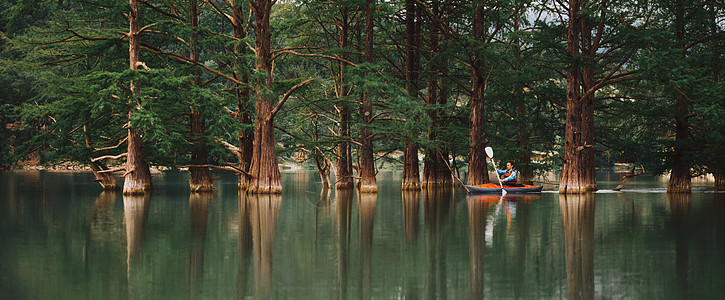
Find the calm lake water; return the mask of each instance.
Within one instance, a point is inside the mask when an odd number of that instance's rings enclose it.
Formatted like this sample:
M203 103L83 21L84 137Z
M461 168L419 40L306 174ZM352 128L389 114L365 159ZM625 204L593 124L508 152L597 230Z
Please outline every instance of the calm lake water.
M189 194L186 172L170 172L154 175L156 190L152 197L125 197L101 192L90 173L20 171L0 173L0 299L233 299L244 298L305 299L473 299L483 298L574 299L725 299L725 195L701 186L690 195L666 195L666 181L639 175L620 192L606 192L619 183L616 174L599 174L600 193L584 196L561 196L552 191L530 196L467 196L463 190L400 193L400 172L382 171L378 174L379 194L361 197L355 192L322 191L316 175L311 172L283 173L284 195L253 197L238 194L234 176L219 173L215 193L207 197Z

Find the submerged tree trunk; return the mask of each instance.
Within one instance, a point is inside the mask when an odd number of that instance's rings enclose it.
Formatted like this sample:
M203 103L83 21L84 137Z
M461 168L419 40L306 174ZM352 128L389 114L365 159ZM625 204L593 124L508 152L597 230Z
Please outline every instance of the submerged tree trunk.
M254 28L255 32L255 53L258 61L255 68L267 77L255 83L255 91L257 99L253 151L250 169L251 180L248 189L249 193L265 194L282 193L281 178L275 148L275 142L273 120L273 111L274 99L271 93L272 87L271 60L271 38L269 24L272 2L268 0L256 0L251 3L255 14Z
M686 142L689 138L687 119L688 111L688 99L681 93L677 93L675 107L675 141L672 171L667 192L670 193L678 193L682 192L687 193L691 193L691 185L690 166L685 157L686 151ZM675 26L677 42L677 47L681 52L681 56L677 60L683 61L686 50L684 16L684 9L682 0L678 0L675 5Z
M335 185L336 189L348 189L353 187L353 181L351 149L350 140L351 136L350 131L350 110L345 100L348 95L348 91L345 87L344 82L345 68L345 63L337 62L339 70L336 86L336 95L340 101L339 108L339 120L338 137L340 140L337 149L338 158L335 172L336 180ZM343 10L342 17L338 25L339 31L339 44L342 49L348 48L349 30L349 25L348 21L347 10Z
M471 106L470 123L469 166L467 184L474 185L489 182L486 159L485 148L486 144L485 129L485 109L484 105L485 101L486 72L485 59L480 49L475 49L471 58L472 62L471 67L472 71L471 80ZM486 37L486 28L484 27L485 9L482 3L474 3L473 8L474 13L473 22L473 38L476 42L483 43Z
M590 93L589 95L581 99L582 130L581 143L583 147L581 151L581 180L586 191L593 191L597 190L595 168L594 135L594 93ZM582 52L585 62L581 70L581 80L582 92L585 92L594 87L595 83L594 64L597 49L592 45L592 26L589 17L583 13L581 21L581 38Z
M237 86L236 90L237 104L237 118L242 127L239 134L239 165L240 169L249 172L252 158L254 135L250 110L249 75L246 69L247 62L244 56L246 55L246 47L238 42L234 47L234 51L238 61L237 71L235 73L235 77L243 83ZM242 5L243 1L237 0L233 7L232 20L234 38L239 41L247 37L244 25L244 13ZM249 178L240 173L238 180L238 186L240 190L246 190L249 183Z
M438 141L446 137L439 137L437 133L440 126L441 126L438 119L441 109L429 109L428 116L431 122L428 133L428 140L436 145L430 146L426 149L423 172L423 181L422 185L428 188L435 188L447 186L453 184L453 180L451 172L444 160L448 160L448 152L442 148L443 143ZM438 82L440 78L436 74L444 74L443 67L444 63L437 63L432 66L432 70L428 86L428 105L433 106L439 105L443 106L447 101L448 93L444 90L443 85ZM432 55L438 55L439 47L440 25L434 22L429 36ZM436 19L442 19L439 4L437 1L432 3L432 12L436 15Z
M127 154L126 171L123 192L124 195L135 195L147 193L153 190L153 186L148 165L144 162L143 147L143 142L141 137L131 125L128 129ZM131 70L137 70L139 65L141 65L139 51L138 5L137 0L129 0L130 10L128 15L129 21L129 31L128 35L129 41L129 62ZM132 107L128 114L129 123L133 113L138 105L137 103L131 103ZM132 93L137 93L137 88L131 82L131 89Z
M714 178L714 187L716 191L725 191L725 168L721 165L719 165L714 168L713 174Z
M594 146L586 142L593 134L587 124L593 121L593 107L581 99L582 73L582 68L578 60L581 56L580 37L582 33L582 27L581 4L580 0L569 0L569 21L567 33L567 54L570 60L568 64L566 76L567 88L566 119L564 153L564 158L559 187L559 193L584 193L596 186L589 180L594 180L588 173L593 171L593 161L586 163L583 152ZM586 76L592 76L587 70ZM587 77L586 80L591 80Z
M192 99L192 104L190 120L190 125L191 133L194 144L191 154L192 161L196 165L207 165L207 147L203 137L205 133L205 122L201 111L200 110L201 105L195 105ZM214 190L213 181L209 173L208 167L189 167L190 176L189 183L191 192L210 192ZM190 49L190 60L198 63L199 55L197 46L198 36L193 30L198 26L199 20L197 9L197 0L190 0L190 10L192 33L189 43ZM196 73L192 83L198 87L200 84L200 77Z
M407 92L414 104L412 105L417 105L418 97L417 93L418 85L417 83L419 75L419 57L417 49L419 46L417 36L418 35L416 23L416 1L412 0L406 0L406 61ZM402 190L411 190L420 189L420 182L418 156L418 147L411 136L405 133L404 150L404 160L402 186Z
M368 91L363 91L361 110L363 124L361 132L361 142L360 173L360 193L372 193L377 192L377 188L373 144L371 132L369 127L372 121L372 105L370 100ZM366 63L373 63L373 19L372 0L366 0L365 14L366 12L365 59Z

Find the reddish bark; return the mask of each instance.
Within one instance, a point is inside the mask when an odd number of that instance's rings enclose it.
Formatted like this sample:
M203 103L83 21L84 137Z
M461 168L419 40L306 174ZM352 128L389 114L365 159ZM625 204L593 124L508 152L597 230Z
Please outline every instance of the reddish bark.
M453 184L453 180L451 172L443 159L447 159L448 155L445 150L440 149L440 147L432 146L426 149L424 164L422 185L427 188L434 188L448 186ZM435 75L443 73L441 64L434 64L432 70L428 86L428 105L434 106L437 104L444 105L447 101L448 94L441 87L438 83L439 77ZM428 141L438 141L437 131L440 126L438 121L438 117L441 112L439 109L429 109L428 116L431 122L428 133ZM438 52L440 28L437 23L434 23L429 34L430 44L430 51L435 54ZM440 13L438 2L434 2L432 12L440 19Z
M419 67L419 60L418 51L419 45L417 35L418 35L416 23L416 1L412 0L406 0L406 65L407 93L414 103L419 101L417 93L418 87ZM402 186L402 190L411 190L420 189L420 182L418 156L418 146L412 141L410 137L405 137L404 160Z
M206 144L201 137L205 134L205 122L198 107L191 107L190 126L192 138L195 145L191 153L191 158L195 165L207 165L207 148ZM213 181L210 175L208 167L189 167L190 176L189 183L191 192L210 192L214 190ZM190 61L194 62L198 62L199 56L197 45L198 37L197 33L192 33L189 43L190 47ZM193 29L199 25L199 19L197 9L197 0L190 0L190 24ZM192 83L197 86L200 85L200 79L197 73Z
M485 130L485 109L484 105L485 101L486 70L485 61L483 55L474 51L471 57L472 62L471 65L472 72L471 79L471 103L470 126L469 163L467 185L474 185L489 182L485 150L486 143ZM484 26L485 10L483 4L474 3L473 7L474 13L472 34L474 40L481 43L485 41L486 37L486 30Z
M595 168L594 135L594 93L591 93L580 101L582 102L581 107L582 122L581 126L582 134L582 139L581 144L585 147L580 151L581 167L580 174L582 183L587 191L592 191L597 190ZM581 70L581 81L582 91L587 91L595 86L594 62L597 49L592 43L592 26L587 15L583 13L581 23L581 34L582 52L585 62Z
M367 92L364 92L362 101L361 110L363 125L361 132L361 144L360 171L360 193L372 193L377 192L377 188L375 166L374 153L372 137L369 127L372 121L372 105ZM365 54L365 63L373 63L373 21L372 0L367 0L365 8L366 17Z
M585 161L588 156L583 153L592 150L593 144L586 142L593 139L593 104L582 98L582 75L585 81L584 86L591 83L593 71L589 70L583 71L581 65L578 61L581 55L580 51L581 47L582 25L581 4L580 0L569 0L569 21L567 33L567 54L570 59L567 68L566 78L567 88L566 121L565 133L564 158L559 187L559 193L583 193L596 188L594 173L593 154L591 160ZM590 32L584 39L591 39Z
M252 128L252 119L248 109L250 98L249 79L249 75L247 71L235 72L235 77L241 81L242 85L237 85L236 94L238 100L237 105L237 118L242 127L239 134L239 147L240 169L248 172L250 168L252 158L254 135ZM233 35L235 39L240 40L245 39L247 34L244 25L244 19L242 1L237 0L233 10L232 17ZM240 44L238 44L233 48L242 70L247 62L244 57L246 54L246 47ZM242 190L246 190L249 182L249 178L240 174L238 181L238 187Z
M335 185L336 189L348 189L353 187L353 174L350 139L350 111L348 105L342 100L339 109L339 121L338 136L340 139L337 149L338 158L335 172L336 180ZM338 24L339 30L339 46L344 49L349 45L349 25L347 15L347 11L343 10L341 19ZM341 100L348 96L348 89L346 89L344 84L345 66L344 62L337 62L339 70L336 85L336 96Z
M347 189L353 187L352 173L351 150L350 142L346 139L350 139L350 113L346 103L340 104L339 123L340 121L338 136L341 140L337 147L337 151L338 157L335 176L336 176L336 183L335 185L336 189Z
M255 0L251 4L255 14L254 28L255 32L255 53L257 60L256 69L265 75L265 79L255 84L256 102L255 127L252 159L249 173L251 177L248 192L261 194L276 193L282 193L281 179L275 147L274 127L272 114L274 102L273 96L268 91L272 90L271 57L271 37L269 25L269 20L272 4L270 0Z
M128 131L126 171L123 192L124 195L136 195L145 193L153 190L153 186L148 165L144 162L143 149L143 142L141 136L130 126ZM141 64L140 60L138 16L138 7L137 0L129 0L130 6L130 10L128 15L129 23L129 31L128 35L129 41L129 62L131 70L137 70L139 65ZM128 118L130 120L137 104L132 102L133 108L129 111ZM132 92L137 92L132 82L131 87Z

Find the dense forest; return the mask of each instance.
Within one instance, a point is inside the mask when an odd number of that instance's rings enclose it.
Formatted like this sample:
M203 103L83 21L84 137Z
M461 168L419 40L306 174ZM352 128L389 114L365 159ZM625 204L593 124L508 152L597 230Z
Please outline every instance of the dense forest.
M191 191L203 192L213 190L211 168L239 174L239 187L251 193L281 193L280 163L303 163L317 169L324 185L344 189L358 186L361 192L376 192L376 170L387 167L403 168L402 189L452 185L456 177L475 185L489 181L485 146L495 148L497 161L513 160L523 182L532 182L537 174L560 170L559 193L580 193L597 189L595 171L621 161L638 167L629 174L670 174L669 192L691 192L691 177L713 173L717 190L725 190L725 85L721 82L725 2L717 0L596 0L512 1L234 0L13 0L0 2L0 164L8 168L30 163L49 164L68 162L89 166L104 189L118 189L117 176L124 178L123 194L140 194L153 190L150 167L189 168Z

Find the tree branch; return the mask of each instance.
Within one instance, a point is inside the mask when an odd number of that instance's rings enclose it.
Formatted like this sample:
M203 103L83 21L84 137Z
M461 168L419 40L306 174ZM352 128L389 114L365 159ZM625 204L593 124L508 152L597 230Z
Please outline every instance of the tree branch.
M286 53L304 57L315 57L326 58L343 62L347 64L352 66L357 67L358 65L346 59L335 56L326 55L322 54L306 53L300 53L295 51L289 50L280 50L279 52L272 56L271 60L273 60L280 55Z
M127 141L128 137L129 136L125 136L122 140L120 140L118 144L115 146L106 147L102 148L93 149L92 152L96 152L106 150L114 149L120 147L123 143Z
M128 153L123 153L115 156L109 155L108 155L95 158L91 159L91 162L96 162L105 159L113 159L115 160L123 157L127 157Z
M309 79L303 82L301 82L294 86L289 90L287 92L272 111L271 112L268 118L273 119L275 115L276 115L283 105L294 91L314 81L314 77Z
M99 171L97 172L100 173L112 173L121 171L125 171L127 169L124 167L120 167L118 168L110 169Z

